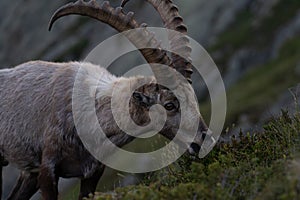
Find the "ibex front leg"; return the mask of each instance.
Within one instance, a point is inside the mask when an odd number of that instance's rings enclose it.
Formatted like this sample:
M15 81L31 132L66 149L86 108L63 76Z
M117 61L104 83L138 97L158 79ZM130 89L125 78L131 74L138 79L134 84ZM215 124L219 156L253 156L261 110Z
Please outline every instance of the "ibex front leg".
M38 180L37 182L38 173L30 173L23 171L22 171L14 188L9 196L7 200L28 200L37 192L38 188Z
M3 184L2 178L3 180L2 175L2 171L3 167L8 165L8 163L0 153L0 200L2 196L2 189L3 185L2 182Z
M88 197L89 194L94 194L95 190L96 190L97 184L104 171L104 165L103 165L89 178L83 179L81 179L80 194L78 199L81 200L85 197Z
M40 173L38 179L40 189L42 194L43 200L57 200L58 196L58 177L55 173L55 169L58 162L57 161L57 155L53 149L48 147L46 147L43 152L41 168L40 169Z

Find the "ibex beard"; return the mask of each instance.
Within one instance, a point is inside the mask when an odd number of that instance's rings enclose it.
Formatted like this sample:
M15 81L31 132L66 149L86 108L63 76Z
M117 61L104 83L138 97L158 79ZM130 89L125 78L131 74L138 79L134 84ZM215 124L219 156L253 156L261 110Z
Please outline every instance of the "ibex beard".
M57 182L59 177L78 177L82 179L80 196L83 197L94 191L98 181L103 172L104 166L89 153L85 148L77 134L72 112L72 95L75 78L79 68L83 67L96 69L100 77L86 77L92 89L96 88L95 107L99 123L108 138L116 145L120 147L132 141L134 137L122 131L114 120L111 109L111 95L115 87L128 88L133 87L146 79L150 82L135 90L130 100L129 107L131 119L139 126L145 126L150 122L149 111L152 105L158 104L165 108L167 116L166 121L160 133L172 141L177 132L181 116L179 101L169 89L157 84L154 77L142 77L118 78L111 74L103 68L92 64L75 62L67 63L51 63L39 61L34 61L23 64L14 68L0 71L0 99L1 103L0 124L1 129L0 150L2 156L23 171L20 177L19 182L10 197L12 200L20 197L29 198L39 189L48 193L51 198L57 196ZM192 143L187 143L183 140L179 142L189 146L188 150L192 154L198 154L207 128L200 115L197 104L188 100L188 95L193 95L191 87L186 87L191 89L185 91L187 108L190 112L190 124L183 125L188 131L190 126L195 126L192 119L200 117L197 136ZM120 99L126 94L118 93ZM103 154L110 154L103 149Z

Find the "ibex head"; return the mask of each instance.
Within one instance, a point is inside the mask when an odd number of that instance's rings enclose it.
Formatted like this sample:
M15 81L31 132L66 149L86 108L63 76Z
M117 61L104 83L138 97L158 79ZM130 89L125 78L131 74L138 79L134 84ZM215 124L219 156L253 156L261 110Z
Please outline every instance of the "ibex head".
M163 86L159 86L156 82L151 84L147 84L139 88L134 92L130 101L131 117L135 123L141 126L144 126L150 123L151 120L155 122L151 122L159 125L161 119L150 119L149 113L151 108L155 105L159 105L160 109L160 115L166 114L165 124L161 127L163 128L158 132L162 135L171 140L173 140L176 134L184 134L177 131L182 128L185 134L192 134L193 131L197 130L197 134L193 141L187 142L189 140L183 135L179 136L175 142L179 143L182 145L189 145L187 148L190 154L195 155L199 153L202 143L208 131L208 128L204 122L198 110L198 104L194 102L193 91L185 90L183 94L181 101L184 101L183 105L178 98L180 98L167 88ZM188 118L188 120L182 120L182 117ZM185 112L181 111L185 108ZM197 125L196 121L200 122Z
M175 34L171 33L169 36L170 48L171 52L180 52L180 55L172 53L170 57L161 48L153 33L147 31L144 24L140 25L133 17L133 12L125 14L122 8L129 0L123 1L121 7L115 8L111 7L108 2L104 2L100 7L95 0L87 2L81 0L65 5L56 11L51 20L49 30L55 21L60 18L67 15L75 14L88 16L94 18L111 26L120 32L122 32L138 28L142 28L137 31L125 33L127 38L137 47L151 67L154 77L152 81L135 90L132 95L130 101L130 113L131 117L136 124L142 126L146 126L151 120L149 114L152 106L159 105L164 108L167 118L160 133L169 139L173 139L177 133L179 126L182 126L187 133L196 126L197 130L196 138L192 141L187 142L183 140L177 141L189 146L188 150L190 154L197 154L200 150L203 140L208 133L208 129L200 114L198 106L194 98L194 92L191 86L192 65L190 60L191 48L189 45L189 40L186 36L187 30L182 18L178 12L178 8L173 4L171 0L146 0L153 5L160 15L167 29L177 31L181 34ZM161 64L177 71L185 78L185 82L180 81L179 75L170 70L165 70L152 63ZM175 88L180 90L181 96L179 101L178 95L176 95L171 91ZM189 119L185 120L185 124L180 125L182 117L188 117ZM188 111L188 116L182 116L182 111L183 109ZM149 44L156 49L148 48L139 48ZM169 87L161 86L166 80ZM179 102L184 102L184 106ZM196 125L195 121L199 122Z

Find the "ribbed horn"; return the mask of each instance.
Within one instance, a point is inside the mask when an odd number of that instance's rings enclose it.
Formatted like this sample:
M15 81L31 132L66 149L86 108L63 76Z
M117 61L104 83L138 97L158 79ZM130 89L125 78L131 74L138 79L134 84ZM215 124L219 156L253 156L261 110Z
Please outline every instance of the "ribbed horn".
M134 13L130 12L126 14L122 11L122 7L113 8L108 1L103 2L101 6L94 0L87 2L81 0L75 1L77 2L67 4L58 9L53 15L50 21L49 26L50 31L55 22L59 19L65 16L70 15L81 15L90 17L100 21L109 25L117 30L117 31L122 32L137 28L141 28L136 31L129 31L126 36L139 50L150 65L155 76L158 81L169 80L168 82L176 82L176 77L173 73L167 72L156 65L151 65L151 63L161 64L165 65L172 66L172 63L166 52L161 49L160 44L156 39L154 33L147 31L145 24L139 25L134 18ZM140 47L144 47L149 46L154 48L141 49Z
M166 28L180 32L181 34L169 34L170 46L170 50L179 54L171 54L172 61L174 68L178 71L192 84L191 76L193 72L192 68L191 59L191 52L192 50L189 44L189 40L187 36L185 36L187 33L187 27L184 23L182 18L179 13L178 7L170 0L145 0L148 2L157 10L161 17ZM131 0L122 0L121 7L123 7Z

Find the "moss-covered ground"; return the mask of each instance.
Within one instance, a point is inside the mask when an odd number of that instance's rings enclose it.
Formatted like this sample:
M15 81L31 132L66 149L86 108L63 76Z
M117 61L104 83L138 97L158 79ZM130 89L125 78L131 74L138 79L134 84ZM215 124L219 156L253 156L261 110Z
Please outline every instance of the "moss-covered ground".
M264 131L257 133L241 133L239 139L235 138L229 143L219 143L207 157L198 161L194 161L188 157L183 157L175 163L160 171L147 174L139 185L119 188L110 193L99 193L90 199L150 199L300 199L300 118L299 113L292 117L283 111L282 116L272 120L264 126Z

